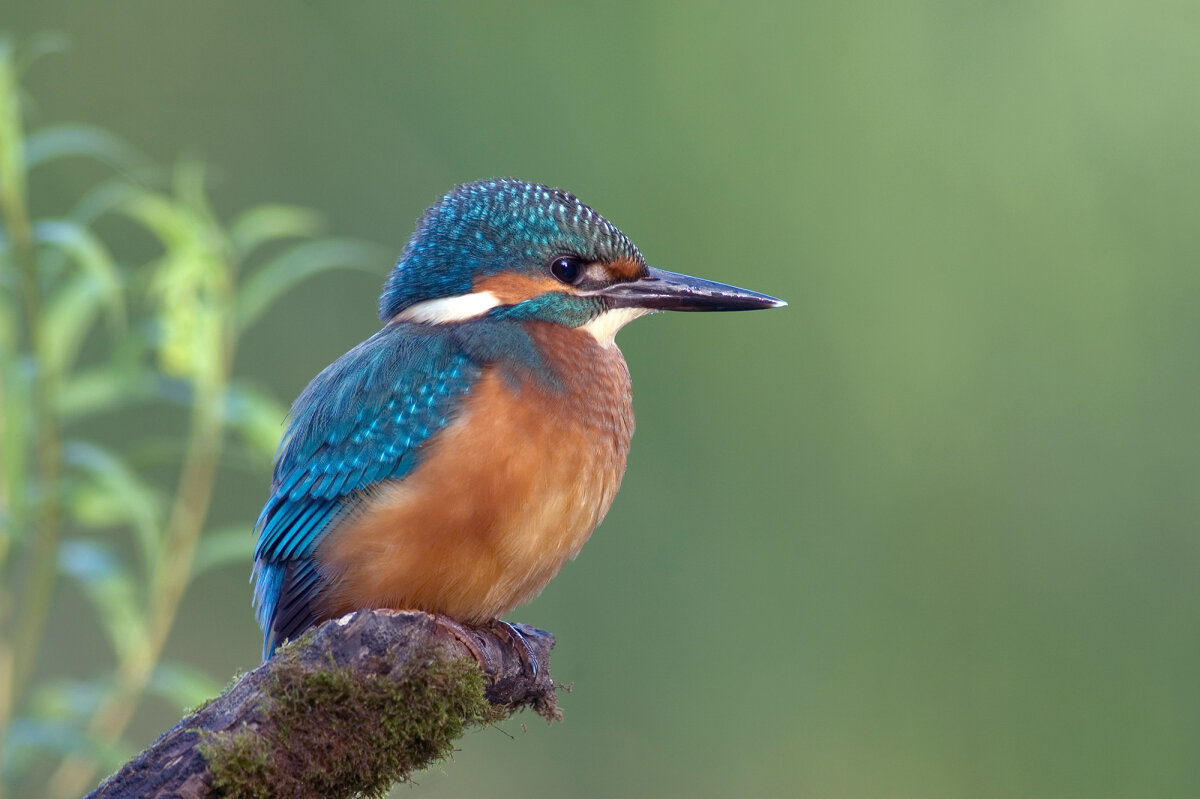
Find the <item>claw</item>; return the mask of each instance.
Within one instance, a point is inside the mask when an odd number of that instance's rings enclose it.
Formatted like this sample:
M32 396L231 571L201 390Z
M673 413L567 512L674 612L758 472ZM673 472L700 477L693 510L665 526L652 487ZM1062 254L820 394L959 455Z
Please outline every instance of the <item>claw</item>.
M447 616L438 614L435 623L443 627L464 645L472 655L486 671L487 665L487 660L477 640L474 630Z
M512 624L496 618L491 625L493 632L504 635L511 643L519 643L524 652L522 659L534 677L538 676L539 668L539 662L527 638Z

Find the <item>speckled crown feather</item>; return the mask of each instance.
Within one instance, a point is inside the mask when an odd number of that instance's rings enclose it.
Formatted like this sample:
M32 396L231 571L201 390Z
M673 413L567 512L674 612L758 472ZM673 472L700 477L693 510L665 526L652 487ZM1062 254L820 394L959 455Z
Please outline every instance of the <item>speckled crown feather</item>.
M588 261L610 261L627 257L643 263L640 252L621 231L573 195L558 188L512 179L491 179L458 186L426 211L385 284L380 301L379 317L384 323L412 304L426 300L469 293L476 277L507 271L540 272L557 255L576 255Z

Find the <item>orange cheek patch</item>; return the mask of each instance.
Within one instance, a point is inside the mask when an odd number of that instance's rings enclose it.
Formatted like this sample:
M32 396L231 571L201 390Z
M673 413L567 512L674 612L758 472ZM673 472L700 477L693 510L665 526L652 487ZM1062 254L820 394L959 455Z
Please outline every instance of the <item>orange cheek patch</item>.
M604 266L615 279L632 279L640 277L644 274L645 267L636 260L629 258L622 258L615 261L603 264Z
M571 291L571 288L549 277L537 277L507 273L483 277L474 283L473 290L477 292L489 292L499 299L503 305L512 305L554 291Z

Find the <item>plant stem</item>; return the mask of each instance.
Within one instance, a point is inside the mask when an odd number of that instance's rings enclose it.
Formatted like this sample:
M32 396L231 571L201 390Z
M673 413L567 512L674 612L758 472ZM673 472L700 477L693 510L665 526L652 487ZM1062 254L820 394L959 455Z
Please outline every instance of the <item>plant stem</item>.
M219 300L228 311L223 318L216 373L197 376L187 452L180 475L161 553L152 571L148 596L148 633L144 645L118 664L114 686L88 723L88 736L100 740L118 740L132 719L140 698L152 677L189 581L196 547L211 503L225 422L225 396L233 357L232 298L224 297ZM63 761L49 783L49 795L69 799L79 796L95 778L98 765L84 758L72 757Z
M45 338L41 323L41 301L31 229L22 198L2 197L5 219L13 241L13 247L20 273L30 347L34 354L35 372L33 376L31 396L35 415L35 438L37 493L34 505L34 531L29 575L15 638L15 658L13 674L13 694L19 695L27 683L36 661L57 575L57 561L62 513L57 497L62 465L61 434L55 409L57 405L57 377L47 369Z
M30 397L34 412L36 489L29 570L19 613L8 595L0 603L0 678L6 678L0 689L0 737L6 732L16 699L24 690L36 664L56 580L61 512L57 499L62 465L61 436L56 412L57 376L47 369L45 333L41 323L42 304L33 231L28 214L28 202L23 162L22 126L15 72L10 53L4 52L0 72L0 207L13 259L19 275L28 350L32 353L34 368ZM7 541L1 553L6 559L11 541ZM20 534L19 530L9 529L7 539ZM15 621L16 629L10 638L9 631Z

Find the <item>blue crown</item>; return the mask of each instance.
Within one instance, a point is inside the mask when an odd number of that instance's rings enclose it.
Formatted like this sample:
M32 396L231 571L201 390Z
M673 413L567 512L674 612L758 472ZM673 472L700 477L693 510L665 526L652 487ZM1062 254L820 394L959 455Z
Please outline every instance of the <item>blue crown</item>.
M558 188L511 179L492 179L458 186L426 211L386 283L380 300L379 315L384 323L409 306L421 301L470 293L477 277L507 272L539 273L557 255L575 255L587 261L611 261L627 257L642 263L642 255L623 233L575 196Z

